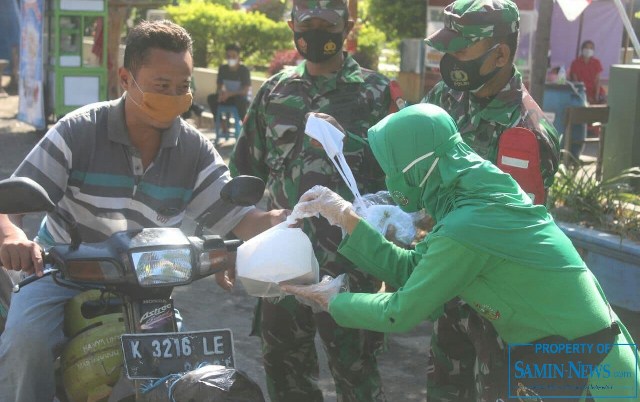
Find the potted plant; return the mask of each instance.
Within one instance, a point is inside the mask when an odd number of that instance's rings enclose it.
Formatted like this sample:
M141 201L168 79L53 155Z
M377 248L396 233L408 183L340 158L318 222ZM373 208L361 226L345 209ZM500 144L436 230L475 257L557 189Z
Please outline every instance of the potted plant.
M588 169L578 164L569 167L561 166L554 183L549 192L548 205L550 212L561 228L572 241L591 270L595 274L608 297L611 304L636 312L640 312L640 298L637 293L640 288L640 197L629 184L630 180L640 178L640 168L636 167L625 170L615 177L604 180L597 180L594 169Z

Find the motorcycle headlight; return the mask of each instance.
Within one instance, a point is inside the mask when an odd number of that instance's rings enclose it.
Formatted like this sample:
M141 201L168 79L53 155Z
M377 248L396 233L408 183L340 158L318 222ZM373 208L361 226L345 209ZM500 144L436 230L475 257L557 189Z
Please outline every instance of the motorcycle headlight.
M135 250L130 253L137 277L138 283L143 286L179 285L189 283L192 277L192 257L190 248L187 247L183 248Z

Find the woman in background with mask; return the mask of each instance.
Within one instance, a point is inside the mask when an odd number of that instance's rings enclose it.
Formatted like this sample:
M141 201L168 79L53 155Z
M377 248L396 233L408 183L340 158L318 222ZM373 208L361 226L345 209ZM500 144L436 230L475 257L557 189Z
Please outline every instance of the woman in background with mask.
M593 41L589 40L585 40L581 46L581 55L576 58L571 64L569 77L571 81L580 81L584 83L588 102L594 104L606 103L606 96L605 91L600 82L600 74L603 70L600 60L594 56L595 45Z
M442 109L434 105L422 104L408 107L384 119L369 130L368 138L373 152L385 173L388 190L398 205L407 212L425 209L436 221L433 231L411 251L393 245L354 212L350 203L328 189L316 186L303 195L294 210L305 216L321 215L348 233L337 251L359 266L399 290L393 293L370 294L339 292L341 283L336 279L309 286L282 285L283 290L327 311L341 326L389 332L408 331L426 319L435 319L446 301L458 296L492 324L508 346L503 353L509 353L510 362L499 378L503 380L492 399L541 395L578 398L587 388L596 400L616 395L633 396L638 388L637 351L629 334L610 307L599 285L569 240L556 225L544 206L535 205L510 176L476 154L463 142L452 118ZM568 373L580 364L589 366L588 375L536 376L536 369L561 367ZM573 350L574 354L541 352L559 349L559 345ZM608 376L601 372L597 382L592 374L595 367L610 371ZM548 345L547 349L519 345L538 341ZM630 374L628 378L613 378L613 370ZM477 353L498 353L482 350Z

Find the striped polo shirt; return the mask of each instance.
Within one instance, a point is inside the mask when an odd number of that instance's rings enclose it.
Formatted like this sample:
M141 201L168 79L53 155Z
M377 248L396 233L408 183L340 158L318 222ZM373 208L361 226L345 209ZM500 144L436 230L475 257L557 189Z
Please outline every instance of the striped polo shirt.
M56 213L48 213L37 237L43 243L69 243L70 238L59 215L63 211L71 215L78 224L82 240L86 242L103 241L114 232L153 227L179 227L185 215L205 224L214 234L226 235L251 208L231 206L221 200L219 194L221 187L231 179L227 166L210 141L180 118L176 119L171 127L161 133L162 138L159 153L145 171L139 151L131 143L125 123L124 96L117 100L92 104L72 112L57 122L27 156L12 176L27 176L42 185L57 206Z

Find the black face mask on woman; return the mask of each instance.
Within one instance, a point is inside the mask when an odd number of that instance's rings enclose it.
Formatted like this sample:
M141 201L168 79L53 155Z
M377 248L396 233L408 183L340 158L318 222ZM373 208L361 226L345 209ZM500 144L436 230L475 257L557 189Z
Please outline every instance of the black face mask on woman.
M342 49L344 39L343 32L333 33L318 29L301 32L294 32L294 40L296 48L305 59L315 63L319 63L328 60Z
M486 75L480 75L480 69L484 62L493 50L494 50L500 45L496 44L482 55L476 59L465 61L461 61L448 53L443 56L440 62L440 70L443 80L450 88L461 91L476 91L498 73L499 69L498 67Z

